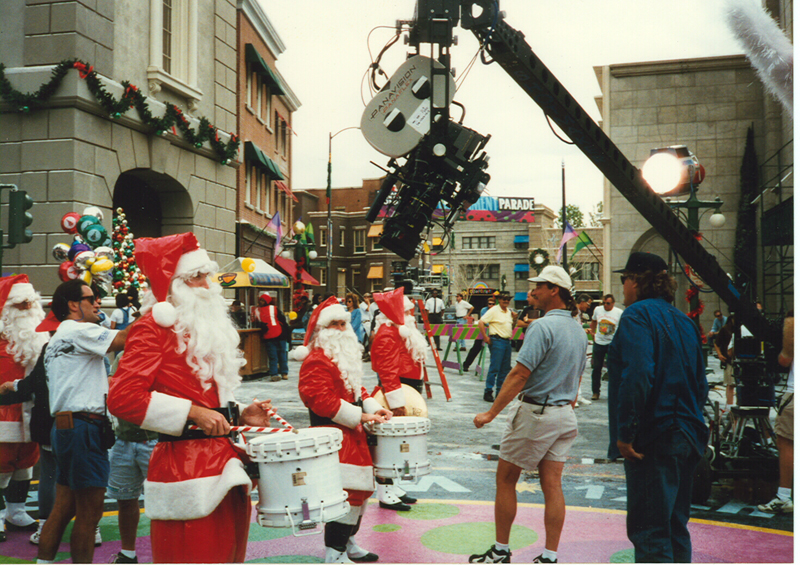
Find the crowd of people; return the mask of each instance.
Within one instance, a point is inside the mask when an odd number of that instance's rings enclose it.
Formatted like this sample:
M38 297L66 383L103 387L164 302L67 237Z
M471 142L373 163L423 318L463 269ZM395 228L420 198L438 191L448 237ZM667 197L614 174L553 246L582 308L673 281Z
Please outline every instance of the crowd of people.
M304 331L303 344L292 353L301 364L297 389L312 425L341 429L340 472L350 511L324 525L324 562L374 562L380 557L356 542L368 498L377 490L380 508L407 512L416 501L390 479L376 478L363 424L380 424L408 414L408 390L421 392L428 351L438 345L418 329L414 304L401 288L363 295L319 296L303 300L294 315L285 316L268 292L249 313L238 302L229 307L210 275L218 269L192 233L136 240L137 263L148 279L149 289L141 301L122 294L111 317L101 316L99 290L76 278L56 288L47 316L25 274L0 279L0 444L0 486L5 504L0 541L5 540L5 529L30 531L41 563L53 562L68 523L74 519L69 545L73 562L92 562L106 493L118 503L121 549L113 562L137 564L136 535L143 492L154 562L243 562L252 514L250 493L256 484L244 448L230 436L233 425L268 426L274 411L269 398L241 405L234 398L244 360L237 328L249 323L259 326L269 354L269 380L288 379L287 353L294 329ZM544 499L545 550L533 562L555 563L566 511L561 479L568 453L579 432L574 410L587 358L587 332L593 339L592 398L600 398L603 359L608 367L609 459L625 458L629 534L637 562L690 562L691 541L687 527L693 473L709 439L702 408L709 393L698 326L673 306L676 284L660 256L633 252L621 273L625 310L617 309L613 295L606 295L589 320L590 296L572 296L572 279L562 267L546 266L531 282L527 309L513 311L508 293L491 296L476 322L480 335L466 357L467 368L486 344L491 359L483 399L492 406L473 417L477 429L488 425L509 408L496 474L495 543L484 553L470 556L469 562L510 562L509 536L516 514L516 484L523 470L538 472ZM792 511L793 404L791 387L780 403L778 429L782 481L775 499L760 509L776 513ZM41 461L38 523L24 507L35 464ZM730 360L732 345L725 341L733 317L714 326L721 361ZM470 323L475 307L458 294L454 306L457 325ZM424 303L431 322L441 321L445 302L434 293ZM366 360L378 377L380 403L363 385ZM514 365L510 366L513 328L525 330ZM791 326L779 362L792 367Z

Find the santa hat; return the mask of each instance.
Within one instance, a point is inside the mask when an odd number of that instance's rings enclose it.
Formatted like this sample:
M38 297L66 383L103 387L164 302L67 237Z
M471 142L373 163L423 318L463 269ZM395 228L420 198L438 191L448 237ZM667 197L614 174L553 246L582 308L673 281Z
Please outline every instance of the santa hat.
M151 290L157 302L152 309L154 319L161 327L171 327L176 322L176 313L174 307L166 301L171 282L175 278L195 272L213 263L206 251L200 248L194 233L188 232L157 238L139 238L134 240L136 263L149 280Z
M376 293L372 296L381 313L385 315L390 321L399 327L400 336L405 339L410 335L410 329L405 326L405 312L414 307L413 303L408 298L404 296L404 287L399 287L392 291L381 293Z
M0 278L0 312L1 314L7 302L12 303L22 302L25 300L34 300L38 298L26 274L19 274L6 277ZM0 318L0 334L5 330L4 324Z
M271 303L272 299L272 297L266 292L259 295L259 299L263 299L266 303L268 305Z
M331 296L320 304L312 313L309 319L305 335L304 345L296 348L293 352L294 359L298 361L302 361L308 356L310 349L309 345L317 328L326 328L332 321L342 321L349 322L351 319L351 315L339 302L335 296Z

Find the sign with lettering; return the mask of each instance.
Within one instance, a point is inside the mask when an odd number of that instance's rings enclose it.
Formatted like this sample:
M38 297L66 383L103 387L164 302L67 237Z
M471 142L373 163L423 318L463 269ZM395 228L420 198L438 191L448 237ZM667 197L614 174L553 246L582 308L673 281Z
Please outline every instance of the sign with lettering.
M535 202L535 198L522 198L498 197L498 207L500 211L508 210L511 211L530 211L534 210Z

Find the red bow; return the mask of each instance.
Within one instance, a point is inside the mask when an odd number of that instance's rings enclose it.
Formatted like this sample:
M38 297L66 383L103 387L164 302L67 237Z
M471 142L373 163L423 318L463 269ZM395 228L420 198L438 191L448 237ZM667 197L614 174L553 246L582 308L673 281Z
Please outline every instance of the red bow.
M86 64L79 61L76 61L73 66L79 71L80 78L85 79L89 74L93 72L93 66L87 66Z

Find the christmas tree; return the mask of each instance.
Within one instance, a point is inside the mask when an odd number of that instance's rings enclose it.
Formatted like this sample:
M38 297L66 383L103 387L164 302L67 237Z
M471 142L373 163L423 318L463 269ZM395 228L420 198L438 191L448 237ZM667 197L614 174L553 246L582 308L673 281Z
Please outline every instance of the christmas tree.
M134 253L133 234L129 229L126 217L122 208L116 208L116 214L112 220L112 245L114 252L114 263L113 284L114 294L125 293L132 287L138 291L146 279L136 264Z

